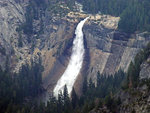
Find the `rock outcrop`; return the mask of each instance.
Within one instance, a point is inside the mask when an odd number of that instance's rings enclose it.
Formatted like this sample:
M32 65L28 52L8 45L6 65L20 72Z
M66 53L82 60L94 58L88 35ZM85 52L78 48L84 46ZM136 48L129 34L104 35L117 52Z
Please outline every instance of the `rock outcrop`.
M25 20L24 14L24 10L22 6L23 4L22 5L17 3L13 0L0 0L0 63L1 61L0 65L4 68L5 67L5 63L8 62L7 59L11 65L12 66L16 63L18 59L17 57L17 53L14 53L14 51L18 51L18 46L17 44L19 35L16 30L16 29L21 22L22 24Z
M96 75L98 71L101 73L109 75L113 74L121 68L122 69L126 72L130 63L133 59L139 50L140 50L146 46L150 39L150 37L144 38L143 34L137 34L129 36L129 35L118 31L114 29L109 29L98 25L94 25L90 24L92 25L87 25L84 30L85 30L85 35L87 42L87 47L89 48L90 54L90 65L88 75L94 79L96 79Z
M150 79L150 57L144 62L143 62L141 66L140 77L141 81L143 79Z

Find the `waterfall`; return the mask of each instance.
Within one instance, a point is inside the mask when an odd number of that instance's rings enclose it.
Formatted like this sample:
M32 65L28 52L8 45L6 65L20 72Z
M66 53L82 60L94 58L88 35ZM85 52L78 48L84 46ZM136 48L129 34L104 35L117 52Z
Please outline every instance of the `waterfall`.
M89 17L86 18L79 23L76 28L75 33L76 36L73 42L72 54L71 55L69 63L65 71L61 77L58 81L53 91L54 92L54 96L56 96L57 97L59 92L62 91L63 93L64 86L67 85L68 92L69 96L71 92L74 84L82 66L84 55L84 46L83 33L82 29L84 24Z

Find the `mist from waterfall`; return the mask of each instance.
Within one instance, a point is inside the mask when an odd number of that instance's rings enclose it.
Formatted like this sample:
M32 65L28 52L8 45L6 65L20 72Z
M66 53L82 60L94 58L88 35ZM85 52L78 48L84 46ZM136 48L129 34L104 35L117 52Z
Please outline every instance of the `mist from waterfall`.
M58 81L53 91L54 92L54 96L56 96L57 97L59 92L62 91L63 93L64 86L67 85L68 92L69 96L71 92L74 84L82 66L84 55L85 50L84 49L84 44L83 33L82 29L84 24L89 17L86 18L79 23L76 28L75 33L76 36L73 42L72 54L71 55L69 63L65 71L61 77Z

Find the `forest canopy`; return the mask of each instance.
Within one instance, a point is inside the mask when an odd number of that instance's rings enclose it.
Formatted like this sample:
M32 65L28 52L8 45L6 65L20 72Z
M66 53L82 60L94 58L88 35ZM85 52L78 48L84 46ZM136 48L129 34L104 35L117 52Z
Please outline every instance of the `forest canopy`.
M89 13L95 14L99 12L103 14L107 14L115 16L119 16L121 17L118 28L123 31L129 33L133 33L137 31L150 31L150 10L149 12L150 6L150 1L148 0L93 0L78 0L79 2L83 4L83 10L88 12Z

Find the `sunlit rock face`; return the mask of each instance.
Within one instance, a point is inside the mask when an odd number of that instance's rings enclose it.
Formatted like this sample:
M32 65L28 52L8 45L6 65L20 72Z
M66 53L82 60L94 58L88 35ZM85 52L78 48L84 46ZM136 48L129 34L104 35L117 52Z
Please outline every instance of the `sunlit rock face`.
M131 35L125 34L127 33L120 32L115 29L108 29L108 28L97 25L89 24L90 25L86 25L84 30L87 43L87 47L89 50L90 62L88 72L88 78L92 78L95 82L96 80L96 76L98 71L101 73L108 75L114 74L117 71L121 68L122 69L126 72L130 63L134 58L137 53L138 52L147 45L147 44L150 40L150 37L144 37L144 33Z
M18 28L19 24L23 23L25 20L24 12L25 14L24 8L24 4L18 4L20 3L13 1L15 0L0 0L0 65L4 70L5 66L5 64L7 61L11 69L12 68L16 66L15 64L19 61L18 60L16 57L19 53L18 44L19 33L15 30Z
M141 67L140 76L139 75L140 79L140 80L145 79L150 79L150 56L146 61L142 63Z

